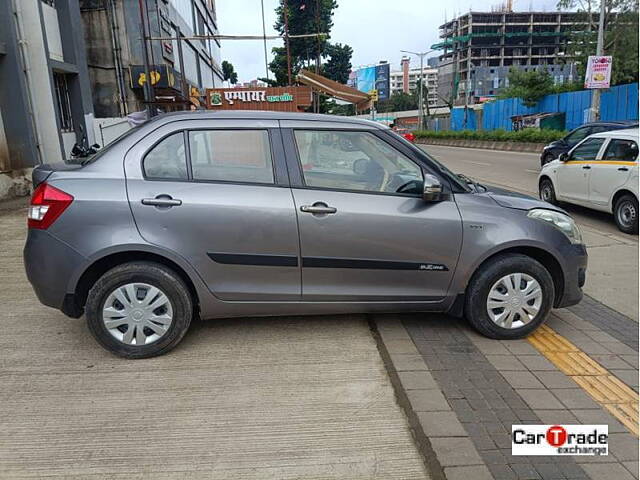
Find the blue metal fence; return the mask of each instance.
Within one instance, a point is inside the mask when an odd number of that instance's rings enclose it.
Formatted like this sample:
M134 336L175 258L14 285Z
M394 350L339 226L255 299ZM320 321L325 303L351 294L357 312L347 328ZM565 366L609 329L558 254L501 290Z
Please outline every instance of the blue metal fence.
M512 130L511 116L548 112L566 112L566 129L573 129L584 123L588 117L586 113L591 106L592 90L582 90L582 91L570 92L545 96L536 107L525 107L519 99L513 98L495 101L484 104L482 118L482 129L487 130L499 129ZM638 120L638 82L614 87L603 92L601 98L601 120ZM458 130L469 129L476 130L477 124L475 112L468 109L465 122L464 107L452 109L451 118L451 130Z

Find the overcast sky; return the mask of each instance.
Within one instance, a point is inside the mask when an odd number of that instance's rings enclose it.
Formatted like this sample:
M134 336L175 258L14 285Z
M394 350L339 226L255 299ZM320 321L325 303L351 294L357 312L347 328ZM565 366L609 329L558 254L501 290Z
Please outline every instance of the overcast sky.
M433 44L438 42L438 26L457 14L469 11L489 11L492 5L500 4L501 0L337 0L338 5L333 18L334 24L331 34L331 42L349 44L354 50L351 65L356 66L376 63L380 60L389 60L393 70L399 69L401 50L426 51ZM262 35L261 0L216 0L219 34L232 35ZM261 40L222 41L221 57L234 64L241 82L265 76L263 44ZM558 0L514 0L514 11L540 10L553 11ZM267 35L276 33L273 27L278 0L264 0ZM282 40L267 41L269 60L271 47L282 45Z

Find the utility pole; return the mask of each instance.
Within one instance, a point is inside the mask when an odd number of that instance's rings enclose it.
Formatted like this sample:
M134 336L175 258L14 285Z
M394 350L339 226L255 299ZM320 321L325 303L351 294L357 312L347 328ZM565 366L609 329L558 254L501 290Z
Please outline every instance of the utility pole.
M600 6L599 23L597 41L596 55L601 57L604 53L603 49L604 43L604 22L606 7L606 0L600 0ZM595 89L592 95L592 104L591 108L592 112L592 121L600 121L601 89Z
M290 51L289 38L288 13L288 4L287 0L283 0L284 9L283 14L284 14L285 32L285 38L287 62L288 85L292 84L291 59Z
M142 34L143 56L145 71L145 81L143 85L143 90L148 119L156 115L156 111L155 106L151 103L155 102L155 98L151 75L150 76L151 71L149 63L149 55L147 42L148 38L148 34L146 26L146 19L148 15L146 7L146 0L139 0L139 6Z
M418 107L419 113L418 125L418 129L421 130L424 128L424 116L423 109L424 111L423 98L423 63L424 57L428 54L433 52L435 50L431 50L424 52L417 52L407 51L401 50L402 53L406 53L418 56L420 59L420 67L419 82L420 86L419 91L419 103Z
M268 80L269 78L268 55L267 53L266 30L265 22L264 5L264 0L261 0L262 19L263 33L264 58L265 60L266 79Z

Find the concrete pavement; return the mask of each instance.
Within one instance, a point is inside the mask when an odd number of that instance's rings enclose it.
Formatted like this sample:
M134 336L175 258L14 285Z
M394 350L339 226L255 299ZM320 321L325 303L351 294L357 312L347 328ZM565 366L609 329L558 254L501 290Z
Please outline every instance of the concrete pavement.
M26 209L0 214L0 281L3 287L0 291L2 334L0 338L0 478L129 479L209 478L240 479L346 479L369 478L394 479L429 479L402 412L364 316L266 318L195 323L180 347L163 357L129 362L115 357L100 348L90 336L83 319L75 321L38 303L25 277L21 254L26 230Z
M576 219L582 230L589 254L589 267L585 292L605 304L638 321L638 237L622 233L616 227L612 216L584 208L566 204L562 206ZM453 171L464 174L480 182L499 186L538 197L537 180L539 169L539 156L536 154L426 145L419 145Z

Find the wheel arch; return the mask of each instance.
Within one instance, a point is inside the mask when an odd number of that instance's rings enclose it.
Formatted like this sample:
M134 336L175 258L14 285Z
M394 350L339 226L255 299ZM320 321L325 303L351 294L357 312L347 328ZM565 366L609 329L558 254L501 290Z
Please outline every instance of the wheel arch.
M621 188L620 190L616 191L614 195L613 195L609 206L612 213L613 213L616 204L619 199L624 195L628 194L634 197L637 202L638 198L637 195L629 189L625 188Z
M510 254L520 254L532 258L542 264L550 274L553 280L554 286L554 307L564 294L564 274L560 263L555 256L544 249L539 247L527 245L518 245L503 248L490 253L475 266L464 287L464 293L455 300L450 313L461 317L464 304L463 298L466 297L469 286L474 276L488 263L498 257Z
M200 295L192 277L180 263L158 252L140 249L129 249L109 253L94 259L81 273L72 288L72 293L68 294L65 300L65 309L75 314L74 316L81 316L85 306L89 290L102 275L116 266L135 261L143 261L157 263L170 269L183 280L193 298L195 313L199 311Z

